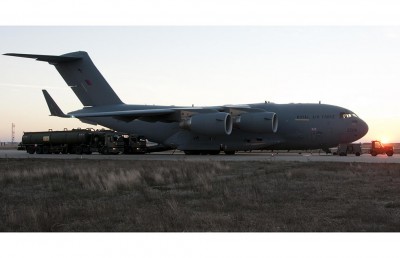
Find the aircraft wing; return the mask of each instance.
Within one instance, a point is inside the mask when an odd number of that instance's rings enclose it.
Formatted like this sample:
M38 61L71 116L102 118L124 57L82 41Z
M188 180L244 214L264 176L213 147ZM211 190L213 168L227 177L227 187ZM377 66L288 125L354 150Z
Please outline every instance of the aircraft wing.
M137 119L145 120L151 122L162 121L166 122L179 121L182 114L182 112L191 113L204 113L219 112L218 108L193 108L189 107L181 108L177 107L165 108L144 109L122 110L118 110L120 107L117 105L114 106L114 110L106 111L95 107L91 108L86 108L68 113L69 114L64 114L56 103L46 90L42 90L49 109L52 116L75 118L82 120L87 120L87 118L102 117L111 117L127 122ZM110 106L111 110L113 108Z
M156 121L161 120L160 117L167 117L167 116L175 113L176 111L172 109L146 109L144 110L134 110L112 111L103 111L85 112L81 110L69 113L70 116L80 119L80 118L101 117L113 117L123 121L129 122L136 119L143 119L152 120Z
M176 122L181 120L181 116L185 114L204 113L214 113L220 111L213 108L194 108L186 107L184 108L174 107L172 108L154 109L132 110L107 111L87 110L83 109L69 113L67 114L71 117L78 118L103 117L111 117L127 122L129 122L136 119L145 120L149 122L163 121L166 122Z
M147 109L145 110L132 110L116 111L94 112L79 112L81 113L74 112L68 113L73 117L77 118L94 117L119 117L117 116L126 117L137 117L156 116L172 114L176 111L172 109Z
M98 117L112 117L128 122L136 119L140 119L150 121L180 121L181 116L185 114L187 115L199 113L206 113L225 112L233 114L260 112L265 112L265 110L261 109L252 108L248 106L219 106L215 107L175 107L159 109L128 110L105 111L91 110L85 110L85 109L72 112L67 114L71 117L79 118Z

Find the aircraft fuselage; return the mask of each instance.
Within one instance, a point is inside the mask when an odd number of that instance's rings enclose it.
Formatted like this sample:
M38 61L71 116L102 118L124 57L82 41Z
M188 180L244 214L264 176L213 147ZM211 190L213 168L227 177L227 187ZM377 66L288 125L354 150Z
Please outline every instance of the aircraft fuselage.
M181 129L178 122L163 122L159 121L153 122L138 120L127 122L112 118L97 117L84 119L120 131L142 135L151 141L163 144L172 148L177 148L183 150L244 150L267 149L279 150L302 149L325 149L336 146L340 143L344 143L353 142L363 137L367 133L368 129L367 124L350 110L337 106L322 104L283 104L261 103L246 105L252 108L262 109L266 111L276 113L278 118L279 123L277 132L264 134L260 133L248 133L234 128L230 135L214 136L206 136L194 133L188 130ZM162 106L122 105L118 110L147 109L154 109L171 108ZM97 107L96 111L101 111Z

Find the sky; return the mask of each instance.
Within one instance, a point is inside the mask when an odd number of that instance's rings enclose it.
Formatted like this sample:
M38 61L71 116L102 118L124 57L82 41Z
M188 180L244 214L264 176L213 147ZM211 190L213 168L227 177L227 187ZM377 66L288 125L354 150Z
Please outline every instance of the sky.
M350 109L368 123L370 130L361 142L379 139L385 142L400 142L400 116L397 110L400 89L400 26L395 26L0 26L0 48L3 53L23 53L57 55L80 50L88 52L97 67L123 101L130 104L144 104L196 106L255 103L267 101L278 103L319 103L338 105ZM73 119L51 118L41 90L46 88L65 113L82 108L81 103L65 83L54 67L44 62L1 55L0 60L0 108L1 112L0 141L11 141L11 123L15 124L15 141L20 141L23 131L56 130L93 127Z

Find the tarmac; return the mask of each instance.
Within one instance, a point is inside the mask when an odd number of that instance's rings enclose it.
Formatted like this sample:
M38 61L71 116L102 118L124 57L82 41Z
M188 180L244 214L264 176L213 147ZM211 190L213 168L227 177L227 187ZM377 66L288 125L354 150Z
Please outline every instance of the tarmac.
M391 157L384 155L379 155L375 157L368 154L364 154L360 156L351 155L343 156L345 157L322 153L293 153L250 152L241 152L234 155L227 155L223 154L217 155L185 155L180 151L168 151L164 152L138 155L109 155L93 154L89 155L61 154L29 154L24 151L19 151L12 149L8 150L0 150L0 159L74 159L97 160L130 160L167 161L224 161L231 162L238 161L242 162L251 161L263 161L274 162L285 161L308 162L325 162L376 163L400 163L400 154L396 154Z

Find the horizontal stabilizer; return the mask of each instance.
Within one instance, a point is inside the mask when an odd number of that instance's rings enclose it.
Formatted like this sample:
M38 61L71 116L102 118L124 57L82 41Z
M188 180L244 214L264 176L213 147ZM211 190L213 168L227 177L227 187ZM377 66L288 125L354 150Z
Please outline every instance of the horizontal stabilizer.
M48 63L54 64L68 62L79 60L81 59L80 57L60 56L45 55L27 54L9 53L7 53L3 55L11 56L27 58L32 58L38 60L36 61L41 61L50 62Z
M46 90L42 90L43 93L49 109L52 117L53 116L63 117L65 118L70 117L62 112L62 111L49 94Z
M76 95L84 106L103 106L121 104L123 103L93 63L87 52L81 51L67 53L59 56L15 53L8 53L3 55L18 57L35 59L38 61L45 61L54 66L68 85Z

